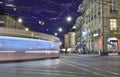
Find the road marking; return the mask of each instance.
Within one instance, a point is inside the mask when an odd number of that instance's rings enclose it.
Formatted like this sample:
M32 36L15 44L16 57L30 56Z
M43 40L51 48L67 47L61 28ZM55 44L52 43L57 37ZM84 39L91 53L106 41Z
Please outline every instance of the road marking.
M115 75L119 75L120 77L120 74L113 72L109 71L105 71L107 72Z
M48 72L61 73L65 73L72 74L76 74L76 72L66 71L58 71L54 70L56 71L52 70L48 70L38 69L29 69L17 68L7 69L9 68L3 68L1 69L0 67L0 70L6 70L10 71L11 70L16 71L14 70L25 71L30 71L43 72Z
M54 71L53 73L53 70L39 70L25 69L24 70L14 69L2 70L4 69L0 70L1 71L13 73L17 73L14 71L18 71L16 72L24 74L30 73L31 75L33 73L34 74L38 73L37 74L50 75L62 76L73 77L77 77L77 75L72 75L68 74L70 75L63 73L65 74L60 74L64 72L65 71ZM69 73L73 73L71 72L66 72ZM42 71L42 72L41 73L41 71Z
M81 65L85 67L93 68L100 71L104 71L111 74L120 76L120 74L115 72L109 71L108 71L95 67L84 64L79 63L71 61L65 60L66 59L61 59L61 60L71 63L78 65Z
M80 66L74 66L76 65L66 63L62 61L60 62L66 65L71 66L78 69L91 73L95 75L105 77L105 76L96 72L90 71L86 69L82 68L78 67Z

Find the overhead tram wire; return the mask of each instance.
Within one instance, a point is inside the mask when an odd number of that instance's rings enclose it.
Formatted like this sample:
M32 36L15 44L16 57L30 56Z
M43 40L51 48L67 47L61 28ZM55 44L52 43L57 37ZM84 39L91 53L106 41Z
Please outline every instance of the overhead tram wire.
M59 19L59 18L67 10L71 4L75 2L75 0L72 1L70 4L65 7L65 9L55 19ZM24 11L25 10L26 11L26 10L29 11L29 9L36 9L36 7L17 7L17 9L21 9L21 11ZM41 10L39 9L39 13L41 11L41 12L48 12L48 13L54 12L52 11L50 12L49 9L48 10L47 9L44 9L44 10L42 9ZM47 0L46 4L49 3L49 1L52 3L54 3L55 5L61 5L62 6L62 4L59 4L53 1ZM47 19L52 19L48 17L45 17L41 15L43 17ZM31 4L30 2L29 4ZM28 10L27 9L28 9ZM20 11L20 10L19 10ZM40 15L40 14L39 14Z
M69 5L70 5L76 0L74 0L69 4L68 4L64 10L56 17L57 19L65 12L68 7L69 9Z

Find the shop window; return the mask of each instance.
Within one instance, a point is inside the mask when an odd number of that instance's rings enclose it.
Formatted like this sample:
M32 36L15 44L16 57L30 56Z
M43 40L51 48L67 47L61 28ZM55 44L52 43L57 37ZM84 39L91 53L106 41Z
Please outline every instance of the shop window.
M110 30L117 30L117 20L115 19L110 19Z

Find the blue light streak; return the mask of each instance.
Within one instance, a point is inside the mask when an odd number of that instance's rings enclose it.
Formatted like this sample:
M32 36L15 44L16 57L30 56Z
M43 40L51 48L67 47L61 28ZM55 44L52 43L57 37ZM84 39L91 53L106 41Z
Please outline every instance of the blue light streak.
M15 37L1 36L0 37L0 51L10 51L10 50L18 52L32 51L36 50L40 51L43 50L41 51L45 50L48 50L59 51L59 43L57 42L52 42L39 39L33 39L27 38Z

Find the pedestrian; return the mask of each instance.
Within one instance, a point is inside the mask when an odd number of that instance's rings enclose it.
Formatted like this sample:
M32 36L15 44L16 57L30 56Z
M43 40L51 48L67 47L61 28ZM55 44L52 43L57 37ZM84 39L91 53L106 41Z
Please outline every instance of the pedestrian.
M99 55L101 55L101 48L99 51Z

